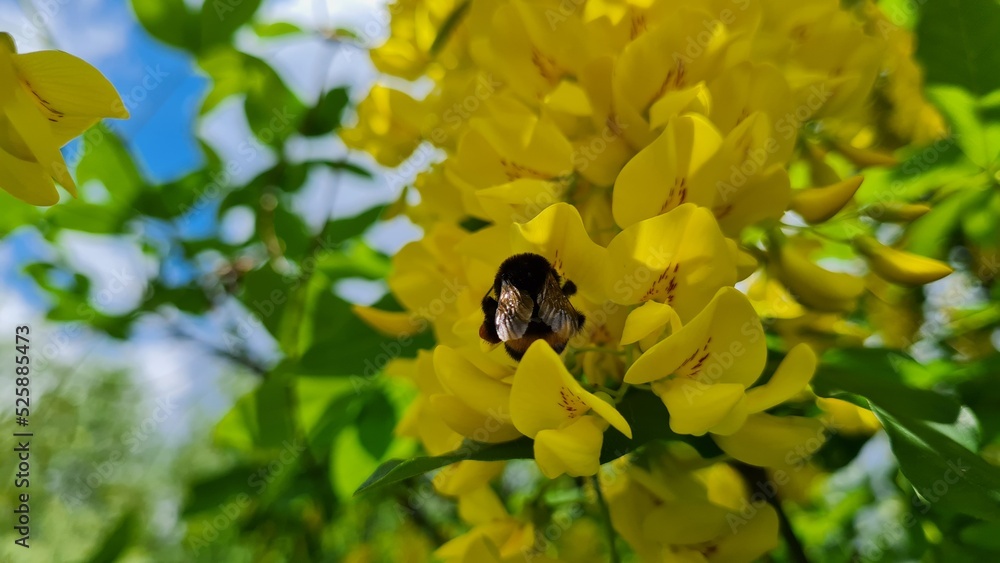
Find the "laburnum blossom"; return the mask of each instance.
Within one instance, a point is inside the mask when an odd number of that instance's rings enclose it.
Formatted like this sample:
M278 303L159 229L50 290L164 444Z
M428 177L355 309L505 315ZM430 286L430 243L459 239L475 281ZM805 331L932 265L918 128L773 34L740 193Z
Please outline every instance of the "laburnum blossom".
M105 117L124 119L130 117L115 89L99 71L81 59L60 51L46 51L18 54L13 38L9 33L0 33L0 187L15 197L33 205L54 205L60 198L52 180L60 184L75 197L76 185L60 152L60 148Z
M632 464L615 468L615 472L602 481L608 500L612 523L615 529L643 561L696 562L714 562L753 561L777 545L778 517L773 508L766 504L750 505L749 492L741 477L730 467L724 464L694 464L670 454L661 454L648 462L647 468Z
M345 143L392 167L419 153L425 165L394 206L424 231L395 255L387 286L404 311L355 308L365 322L400 339L430 331L437 348L390 364L417 392L396 432L417 439L429 456L447 453L469 440L489 445L515 441L534 462L539 480L602 475L602 463L618 457L619 480L602 485L615 530L642 561L754 561L778 545L778 517L769 504L746 511L747 482L734 468L742 463L778 471L803 444L822 443L827 427L870 433L878 426L868 410L810 393L819 353L832 346L860 346L871 333L850 315L870 293L889 304L895 287L925 284L950 274L949 265L906 252L856 218L865 167L893 165L897 148L943 135L942 118L924 98L910 32L889 25L874 2L589 0L585 2L400 0L392 5L391 37L371 55L380 72L421 83L419 89L405 89L397 79L379 80L357 110L357 125L340 133ZM465 460L434 475L435 489L458 502L459 514L471 529L437 550L445 561L506 561L524 557L539 524L506 507L490 485L513 471L502 463ZM563 295L548 305L567 303L585 320L554 347L539 337L516 360L483 329L501 307L494 285L501 263L525 252L543 258ZM549 329L535 300L515 304L538 335ZM927 212L926 206L900 201L887 204L903 224ZM545 561L571 553L556 542L530 554ZM677 456L677 435L702 447ZM844 220L843 236L823 226Z

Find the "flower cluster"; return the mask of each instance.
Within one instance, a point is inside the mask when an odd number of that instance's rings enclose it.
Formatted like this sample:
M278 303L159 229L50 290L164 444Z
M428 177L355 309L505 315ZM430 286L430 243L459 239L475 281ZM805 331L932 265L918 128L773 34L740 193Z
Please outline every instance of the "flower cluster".
M76 186L59 149L105 117L124 119L130 117L115 89L99 71L84 61L62 51L42 51L18 55L12 35L0 32L0 188L31 205L52 205L60 199L52 180L57 181L75 197Z
M413 360L397 360L386 371L413 380L420 392L397 431L418 438L432 456L453 450L464 438L492 444L529 436L539 469L546 477L595 475L616 452L603 451L609 431L633 438L650 419L622 408L632 394L654 394L665 407L657 424L678 435L707 436L729 460L771 468L788 466L791 452L825 431L818 417L776 415L787 402L815 404L807 388L817 365L818 334L834 334L872 281L920 285L949 274L947 265L893 249L862 231L837 241L868 264L869 274L830 271L812 260L817 226L846 213L862 178L843 171L893 163L892 149L942 136L942 120L924 98L908 32L891 26L871 2L757 0L667 1L645 0L517 1L400 1L393 8L391 38L371 55L379 71L409 80L430 79L430 92L420 99L404 87L376 86L358 108L358 124L341 135L349 146L365 150L386 167L412 160L424 169L399 203L425 235L396 254L388 287L407 312L393 313L358 307L358 314L382 331L401 336L430 325L439 346ZM650 560L750 560L774 546L778 526L775 514L753 520L753 533L733 541L724 514L745 496L730 466L706 461L684 464L647 456L630 464L626 479L606 488L615 526L637 553ZM481 303L504 259L524 251L544 256L561 278L576 284L572 305L588 319L561 355L540 339L517 362L480 339ZM438 553L446 560L481 551L500 561L519 549L531 531L499 507L495 517L468 522L497 532L471 534ZM501 470L501 465L465 461L437 476L438 490L466 501ZM768 345L762 317L785 337L784 358L767 371ZM864 418L850 404L825 404L843 418ZM904 214L910 220L927 209L911 205Z

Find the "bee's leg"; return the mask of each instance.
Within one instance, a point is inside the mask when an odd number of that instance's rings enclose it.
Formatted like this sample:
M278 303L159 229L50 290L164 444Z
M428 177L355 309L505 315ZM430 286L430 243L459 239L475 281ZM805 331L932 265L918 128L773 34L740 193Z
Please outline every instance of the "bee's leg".
M581 330L582 329L584 325L586 320L586 316L583 314L578 312L577 315L577 330Z
M484 340L492 344L499 344L501 341L496 329L496 315L498 304L496 300L487 294L483 299L481 305L484 316L484 321L480 328L480 337Z
M577 286L571 280L567 280L563 286L562 289L563 294L568 297L574 295L577 291Z

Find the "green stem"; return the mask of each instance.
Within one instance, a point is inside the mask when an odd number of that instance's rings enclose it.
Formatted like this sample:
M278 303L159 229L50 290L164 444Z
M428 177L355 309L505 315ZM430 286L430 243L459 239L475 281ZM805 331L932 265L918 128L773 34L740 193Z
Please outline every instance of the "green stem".
M628 390L630 389L631 385L627 383L622 383L622 384L614 395L614 399L616 404L620 402L624 397Z
M592 483L595 491L597 502L600 508L604 521L606 532L611 563L620 563L620 559L616 549L615 540L616 542L616 535L611 520L610 512L602 493L598 477L596 475L592 477Z

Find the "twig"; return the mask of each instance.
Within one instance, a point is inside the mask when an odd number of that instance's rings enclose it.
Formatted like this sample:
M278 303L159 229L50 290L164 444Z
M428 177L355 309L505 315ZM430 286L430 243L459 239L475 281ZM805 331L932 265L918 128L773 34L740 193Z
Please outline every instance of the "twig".
M780 532L786 544L790 560L796 563L810 563L803 545L795 533L788 518L781 505L780 499L776 495L765 495L767 501L775 510L778 516ZM769 479L763 468L737 462L730 463L744 478L751 489L759 482L765 482Z

